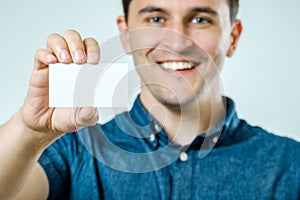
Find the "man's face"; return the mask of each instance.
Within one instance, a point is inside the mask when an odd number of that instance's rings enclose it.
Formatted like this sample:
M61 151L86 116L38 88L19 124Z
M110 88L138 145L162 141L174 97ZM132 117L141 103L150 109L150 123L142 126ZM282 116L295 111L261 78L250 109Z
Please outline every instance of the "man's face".
M216 78L219 78L218 70L221 70L226 55L230 57L234 50L233 46L236 38L232 36L236 33L236 29L230 22L230 16L229 7L226 0L132 0L129 9L127 24L119 17L119 27L122 32L128 33L125 40L125 48L133 54L134 61L141 78L144 85L141 92L141 97L150 98L154 98L164 104L175 106L180 105L184 105L193 102L203 95L207 95L212 88L217 84Z

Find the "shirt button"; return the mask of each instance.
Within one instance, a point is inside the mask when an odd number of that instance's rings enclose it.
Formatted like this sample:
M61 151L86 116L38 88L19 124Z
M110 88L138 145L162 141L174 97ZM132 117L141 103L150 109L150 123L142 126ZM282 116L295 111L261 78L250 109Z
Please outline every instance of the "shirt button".
M183 163L184 162L188 160L188 154L184 152L183 151L180 155L180 159Z
M217 143L219 138L217 136L213 138L212 141L212 142L216 144Z
M160 130L160 126L157 124L155 124L154 127L157 132L161 131Z
M152 142L156 141L154 140L156 139L154 134L151 134L150 137L150 141Z

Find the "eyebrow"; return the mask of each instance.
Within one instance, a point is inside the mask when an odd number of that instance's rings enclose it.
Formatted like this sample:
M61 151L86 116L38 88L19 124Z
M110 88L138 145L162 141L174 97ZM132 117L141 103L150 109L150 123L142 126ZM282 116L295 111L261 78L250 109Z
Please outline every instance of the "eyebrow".
M188 12L201 13L206 13L212 15L216 17L218 16L218 13L216 11L209 7L197 7L192 9Z
M163 13L168 14L168 12L164 9L158 7L152 6L148 6L142 9L138 12L139 14L140 15L146 13L160 12Z
M218 13L216 11L209 7L195 7L197 8L193 8L188 12L198 13L196 12L202 13L206 13L212 15L216 17L218 16ZM139 14L140 15L146 13L161 12L167 14L169 13L164 9L158 7L152 6L148 6L142 9L138 12Z

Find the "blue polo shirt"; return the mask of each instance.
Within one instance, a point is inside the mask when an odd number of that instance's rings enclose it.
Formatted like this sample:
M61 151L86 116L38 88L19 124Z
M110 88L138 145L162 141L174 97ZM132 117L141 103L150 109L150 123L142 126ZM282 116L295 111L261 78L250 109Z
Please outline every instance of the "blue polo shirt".
M249 125L246 121L239 119L236 113L233 101L226 97L227 110L225 120L209 133L199 135L189 146L182 146L171 142L164 131L145 109L138 97L131 111L120 114L106 124L87 127L77 132L68 134L59 139L43 152L39 160L48 177L50 185L50 192L49 199L154 199L199 199L203 200L226 199L230 200L241 199L280 199L295 200L300 199L300 144L294 140L274 135L260 128Z

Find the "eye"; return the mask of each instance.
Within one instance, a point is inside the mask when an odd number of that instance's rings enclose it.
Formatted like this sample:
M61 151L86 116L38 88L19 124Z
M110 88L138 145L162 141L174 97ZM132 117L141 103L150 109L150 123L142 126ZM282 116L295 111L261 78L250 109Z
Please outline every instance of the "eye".
M164 23L165 21L165 19L161 17L153 17L149 19L149 22L152 23Z
M193 23L200 24L208 24L211 22L207 19L202 17L196 17L194 18L193 18L191 22Z

